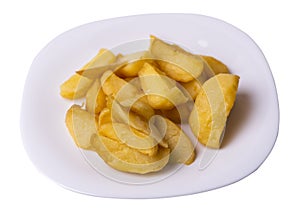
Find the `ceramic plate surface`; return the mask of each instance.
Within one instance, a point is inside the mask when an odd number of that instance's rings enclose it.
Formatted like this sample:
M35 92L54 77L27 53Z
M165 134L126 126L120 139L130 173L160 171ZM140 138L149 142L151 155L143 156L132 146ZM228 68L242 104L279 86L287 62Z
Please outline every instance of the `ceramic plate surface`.
M53 40L37 55L32 64L25 84L21 114L21 131L25 148L31 160L40 171L50 178L68 189L85 194L104 197L129 198L146 198L167 197L197 193L221 187L235 182L249 175L261 165L272 149L277 137L279 122L279 110L276 90L271 71L263 54L259 48L249 36L235 27L220 20L200 15L184 14L150 14L117 18L86 24L65 32ZM97 53L100 48L108 48L115 52L128 53L147 49L150 34L177 44L194 53L212 55L227 64L231 72L240 76L240 83L235 105L228 120L226 132L221 150L211 150L197 144L197 157L194 163L189 166L169 165L160 172L146 175L138 175L119 172L106 165L95 153L78 149L73 142L65 126L64 121L66 110L74 103L59 97L59 85ZM184 126L185 131L193 137L188 127Z

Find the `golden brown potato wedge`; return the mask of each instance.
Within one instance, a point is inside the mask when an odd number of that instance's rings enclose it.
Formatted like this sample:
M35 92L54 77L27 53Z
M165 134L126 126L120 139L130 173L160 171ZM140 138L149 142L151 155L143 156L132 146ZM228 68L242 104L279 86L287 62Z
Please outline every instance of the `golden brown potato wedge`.
M98 126L99 128L101 124L111 123L112 121L111 110L109 108L105 107L100 113L98 119Z
M205 55L201 56L208 64L213 71L215 75L221 73L230 73L230 72L226 65L219 60L211 56L203 56Z
M112 64L116 61L116 56L110 51L106 49L101 49L95 57L85 66L76 72L77 74L93 79L98 78L106 71L115 67L116 66Z
M140 94L140 91L133 85L123 79L119 77L111 71L106 71L101 78L101 82L102 88L105 94L108 95L112 95L116 98L118 95L118 100L120 101L128 99L133 98ZM126 91L121 88L125 88L126 86ZM122 89L122 93L119 93L121 89Z
M106 105L106 96L101 87L101 85L99 79L96 79L93 84L88 91L86 95L86 108L88 112L96 114L99 114L103 109Z
M197 96L200 91L201 85L200 81L198 79L194 79L194 80L184 83L183 81L181 84L184 88L189 94L192 99L195 100Z
M116 74L125 78L132 77L134 77L138 76L138 71L140 70L144 63L144 60L138 60L124 65L123 67L119 68L116 72Z
M81 107L77 105L73 105L66 113L65 122L70 134L72 137L77 146L84 149L90 149L90 139L93 134L97 133L97 126L94 115L82 109L81 108Z
M84 97L89 89L93 83L93 80L82 76L77 74L74 74L60 86L60 95L65 98L70 100L77 99Z
M234 104L239 81L239 77L235 75L229 74L218 74L204 83L202 88L199 94L196 99L193 109L189 118L189 123L192 130L194 134L202 144L209 147L216 148L220 148L222 139L222 135L224 131L226 124L227 118Z
M188 98L184 94L176 85L175 81L161 74L160 71L153 66L146 62L139 72L139 77L141 84L143 90L147 96L148 101L151 107L155 109L172 109L175 105L179 105L187 102Z
M156 127L157 125L158 130L162 130L162 134L163 132L163 128L167 127L167 129L165 133L165 138L171 150L170 161L178 163L183 163L187 165L191 164L194 160L195 158L195 148L194 146L187 135L181 130L181 128L171 121L169 119L161 117L157 117L155 123Z
M107 71L102 77L101 80L102 87L105 94L109 95L113 95L114 99L115 99L123 106L129 108L134 112L142 116L147 119L150 119L152 115L153 116L155 112L149 104L145 102L144 96L141 91L132 84L119 77L116 75L111 71Z
M94 149L105 162L113 168L121 171L133 173L144 174L161 170L168 163L170 150L166 148L158 148L158 152L154 156L150 156L142 153L137 150L131 148L124 144L118 142L109 138L97 135L93 135L91 141L92 145Z
M163 71L170 77L177 81L183 82L187 82L199 77L203 70L203 63L200 57L196 56L184 50L180 47L176 45L172 45L165 42L151 35L151 44L149 50L151 54L157 61L161 70Z

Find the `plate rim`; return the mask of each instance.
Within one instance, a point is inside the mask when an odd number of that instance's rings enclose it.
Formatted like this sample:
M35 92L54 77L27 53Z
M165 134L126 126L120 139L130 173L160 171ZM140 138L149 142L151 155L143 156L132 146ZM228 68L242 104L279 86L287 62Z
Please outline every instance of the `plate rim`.
M108 198L129 198L133 199L140 198L161 198L174 197L195 194L199 193L213 190L227 186L235 183L247 177L256 171L265 161L268 157L272 151L275 145L279 133L280 123L280 109L277 89L276 86L273 74L265 56L261 49L255 41L246 33L240 29L233 25L223 20L205 15L190 13L152 13L148 14L138 14L134 15L122 16L95 21L79 25L68 30L63 32L55 37L44 46L37 54L33 60L26 77L25 83L24 83L20 115L20 131L22 139L22 143L25 150L30 160L33 164L40 172L51 180L69 190L79 193L81 193L92 196ZM39 166L34 163L31 157L31 154L28 148L28 141L26 141L24 130L26 130L24 123L24 117L22 111L24 107L25 99L25 90L29 80L30 74L35 63L37 59L43 51L59 37L64 35L69 32L83 27L88 25L92 25L96 23L101 25L101 23L111 22L113 23L118 20L123 19L143 17L148 17L150 16L183 16L203 18L212 20L219 23L229 26L233 28L240 33L246 36L256 47L256 48L263 57L266 64L268 68L268 76L271 77L274 95L276 106L276 115L277 115L275 132L272 144L270 145L269 150L262 161L253 171L238 179L229 183L202 191L194 192L187 192L184 194L173 195L163 196L152 196L144 197L146 196L138 197L135 196L131 197L125 197L96 195L82 191L74 189L61 183L57 181L41 170Z

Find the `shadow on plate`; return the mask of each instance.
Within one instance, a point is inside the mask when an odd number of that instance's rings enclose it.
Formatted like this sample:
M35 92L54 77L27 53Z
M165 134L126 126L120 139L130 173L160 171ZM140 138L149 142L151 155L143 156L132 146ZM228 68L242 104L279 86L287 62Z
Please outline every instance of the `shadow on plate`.
M249 117L253 108L251 99L250 95L245 92L242 92L237 94L236 101L234 106L227 121L226 130L222 143L222 148L226 148L230 143L233 140L238 136L238 134L246 124Z

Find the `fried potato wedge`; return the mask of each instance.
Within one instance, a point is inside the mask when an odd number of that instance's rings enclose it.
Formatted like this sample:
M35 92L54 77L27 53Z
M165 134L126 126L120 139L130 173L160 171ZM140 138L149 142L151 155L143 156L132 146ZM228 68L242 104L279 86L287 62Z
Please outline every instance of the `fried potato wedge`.
M102 88L105 94L108 95L112 95L116 98L118 95L118 100L121 101L128 99L133 98L140 94L140 92L135 86L130 83L119 77L111 71L106 71L101 78L101 82ZM120 91L123 87L125 88L126 86L126 92L124 88L122 91L124 93L119 93Z
M113 95L116 100L123 106L129 108L134 112L142 116L147 119L150 119L155 113L151 106L147 103L145 101L143 93L137 88L132 84L119 77L116 75L111 71L106 71L108 72L105 72L101 79L101 82L103 90L106 95Z
M135 77L138 76L138 72L142 67L145 61L143 60L138 60L124 65L123 67L119 68L116 72L116 74L125 78L131 77Z
M193 109L189 118L189 123L192 130L194 134L203 145L213 148L220 148L222 139L222 135L224 131L226 124L227 118L234 104L239 81L239 77L237 75L227 74L218 74L204 83L199 94L196 99Z
M175 105L179 105L187 102L189 100L182 91L176 86L176 82L160 73L160 71L153 66L147 63L146 62L139 72L139 77L141 84L143 90L147 96L148 102L153 109L172 109Z
M203 63L201 58L190 53L178 46L169 44L151 35L151 44L149 50L152 56L156 59L160 69L164 72L170 77L177 81L183 82L187 82L199 77L203 70Z
M95 57L85 66L76 72L78 74L84 76L88 78L94 79L98 78L106 71L110 69L114 68L114 66L113 64L116 60L116 56L110 51L106 49L101 49Z
M86 110L91 113L98 114L101 112L106 105L106 96L101 87L101 85L99 79L96 79L93 84L90 88L86 94Z
M219 60L211 56L190 53L180 46L162 40L154 36L150 36L150 45L148 50L127 54L115 54L107 49L102 49L86 64L60 86L60 95L65 98L71 99L85 98L85 106L72 105L66 113L65 122L68 130L76 145L81 148L94 151L110 166L117 170L131 173L146 174L162 170L168 162L175 164L179 163L189 165L195 161L196 153L195 146L182 128L176 124L184 124L188 122L193 133L200 143L212 148L220 148L224 134L227 120L235 101L239 81L239 77L230 73L228 67ZM113 50L123 51L129 45L121 45Z
M230 73L230 72L227 66L219 60L211 56L206 56L202 55L201 57L205 60L210 67L214 73L215 75L221 73Z
M121 171L133 173L144 174L161 170L168 163L170 150L166 148L158 148L157 154L151 156L142 153L135 149L130 148L126 145L112 139L94 134L91 139L91 143L94 149L105 162L113 168Z
M140 69L141 69L145 62L153 63L155 59L153 59L148 51L142 51L134 53L125 55L118 55L118 58L116 62L120 65L114 69L115 74L116 74L122 78L133 78L138 76L138 73Z
M193 100L195 100L197 96L200 91L201 85L200 81L197 79L194 79L194 80L184 83L183 81L181 84L184 88L189 94Z
M77 105L72 105L69 109L66 114L65 121L67 127L69 131L69 132L77 146L84 149L90 149L90 139L93 134L97 133L97 126L94 115L82 109L81 108L81 107Z
M112 121L111 112L109 108L105 107L100 113L98 119L98 126L100 127L101 124L111 123Z
M187 135L181 130L181 128L171 121L169 119L161 117L157 117L155 121L155 124L159 130L162 130L162 134L164 129L163 128L167 127L165 134L165 139L169 146L171 150L170 161L172 162L179 163L183 163L187 165L191 164L194 160L196 155L194 146Z
M109 51L105 49L101 49L97 54L95 57L94 57L79 70L60 86L60 93L62 97L69 99L76 99L84 97L94 81L90 75L85 73L85 70L93 69L93 68L98 66L102 66L105 64L109 64L115 61L115 56ZM98 76L98 71L97 74Z
M82 98L84 97L89 89L93 83L93 80L82 76L77 74L74 74L60 86L60 95L65 98L70 100Z

